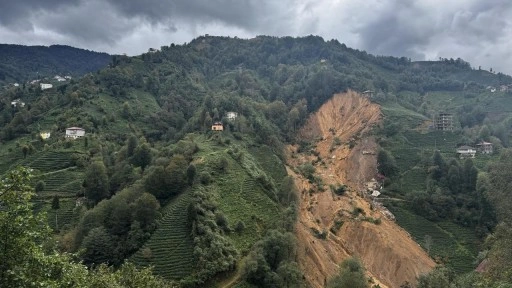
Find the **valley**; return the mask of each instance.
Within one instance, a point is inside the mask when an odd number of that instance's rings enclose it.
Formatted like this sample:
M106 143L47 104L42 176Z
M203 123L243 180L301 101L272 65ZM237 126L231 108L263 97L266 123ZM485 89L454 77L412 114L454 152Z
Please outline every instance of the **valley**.
M20 204L0 209L0 224L14 232L6 234L5 243L26 243L1 252L18 264L22 262L15 255L30 255L32 263L42 263L55 256L56 270L71 267L82 279L105 280L106 276L158 284L153 287L226 287L243 288L266 287L335 287L343 278L362 282L362 287L425 287L429 281L444 281L443 287L467 288L469 282L493 288L507 282L508 268L506 235L512 234L508 220L510 203L507 190L512 126L511 76L473 68L465 60L413 61L405 57L375 56L317 36L291 37L258 36L248 39L204 35L182 45L171 44L137 56L115 55L103 68L43 90L39 84L7 86L0 93L0 175L23 195ZM1 185L0 204L15 202L9 186ZM23 280L0 278L0 287L23 287ZM64 281L58 272L50 276L33 267L40 280ZM474 272L483 260L490 265L489 272ZM25 225L17 226L10 219L18 219ZM347 266L359 272L347 275ZM11 82L17 79L14 74L4 79ZM449 121L439 124L443 114ZM36 246L43 238L48 244ZM483 144L492 151L481 150ZM20 219L41 219L33 222Z

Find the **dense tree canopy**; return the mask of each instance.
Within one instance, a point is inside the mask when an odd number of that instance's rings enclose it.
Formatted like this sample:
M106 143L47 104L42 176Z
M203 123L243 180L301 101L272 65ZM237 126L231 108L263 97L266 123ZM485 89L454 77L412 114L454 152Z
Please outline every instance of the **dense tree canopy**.
M86 266L72 262L71 257L65 254L61 255L56 250L44 214L34 214L32 205L30 201L34 190L29 186L31 174L29 169L18 168L8 173L0 182L0 227L3 231L0 243L0 287L7 287L149 287L173 287L172 283L167 283L152 275L150 270L137 271L133 265L125 264L115 272L105 266L101 266L93 270L88 270ZM92 244L92 235L106 233L100 229L92 233L90 245L101 245L102 243Z

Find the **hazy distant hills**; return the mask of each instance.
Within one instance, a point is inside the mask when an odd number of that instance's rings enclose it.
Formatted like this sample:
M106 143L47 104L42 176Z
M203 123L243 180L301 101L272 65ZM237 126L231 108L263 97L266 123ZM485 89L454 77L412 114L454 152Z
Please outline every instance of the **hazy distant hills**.
M63 45L41 46L29 46L5 44L0 44L0 84L4 84L18 82L22 82L35 79L39 77L52 76L56 74L61 74L73 76L78 76L90 72L98 70L107 66L111 58L110 54L96 52L72 47Z

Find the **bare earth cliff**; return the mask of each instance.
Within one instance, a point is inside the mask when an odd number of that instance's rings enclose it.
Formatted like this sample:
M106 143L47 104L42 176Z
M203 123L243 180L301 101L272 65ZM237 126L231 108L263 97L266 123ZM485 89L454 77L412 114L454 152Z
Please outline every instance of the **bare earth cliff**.
M429 272L436 264L416 242L386 214L386 210L371 204L368 196L362 197L365 193L366 183L376 176L376 158L377 146L374 139L368 136L368 132L381 121L380 107L352 90L335 96L321 107L307 122L300 132L301 138L317 143L312 154L305 151L298 153L296 145L288 147L288 173L294 177L299 191L300 205L299 220L296 230L298 241L298 260L309 287L324 287L326 280L336 274L340 262L350 256L356 256L361 259L369 273L381 287L398 287L406 281L416 283L417 276ZM295 168L307 162L315 163L316 175L323 181L324 191L319 191L318 186L310 183ZM329 188L330 184L345 184L349 190L342 196L335 195ZM327 233L324 240L316 234L315 230ZM381 224L371 223L378 218ZM353 213L357 210L362 213Z

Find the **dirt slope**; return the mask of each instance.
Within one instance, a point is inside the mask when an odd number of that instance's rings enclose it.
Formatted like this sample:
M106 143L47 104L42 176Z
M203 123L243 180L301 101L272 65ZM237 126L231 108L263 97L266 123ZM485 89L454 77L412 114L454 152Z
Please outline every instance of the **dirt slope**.
M380 121L380 111L379 106L370 102L355 92L350 91L335 96L321 107L318 112L312 115L300 132L302 138L317 143L313 151L297 153L297 147L293 146L288 147L288 171L295 179L300 195L300 205L299 222L296 229L298 240L298 261L310 287L323 287L328 279L337 272L338 264L344 259L350 256L357 256L362 260L370 275L383 287L399 287L405 280L415 284L417 276L431 270L435 264L411 237L393 221L386 218L383 211L370 205L370 200L362 198L366 184L376 173L376 144L374 139L365 135ZM316 176L323 180L325 191L321 192L317 184L312 184L293 168L307 162L315 162ZM346 184L350 190L342 196L337 196L328 189L330 184ZM328 232L334 225L335 221L344 223L338 231ZM319 239L312 230L327 232L326 239ZM381 219L381 224L377 225L363 219ZM354 208L360 208L363 212L354 216Z

